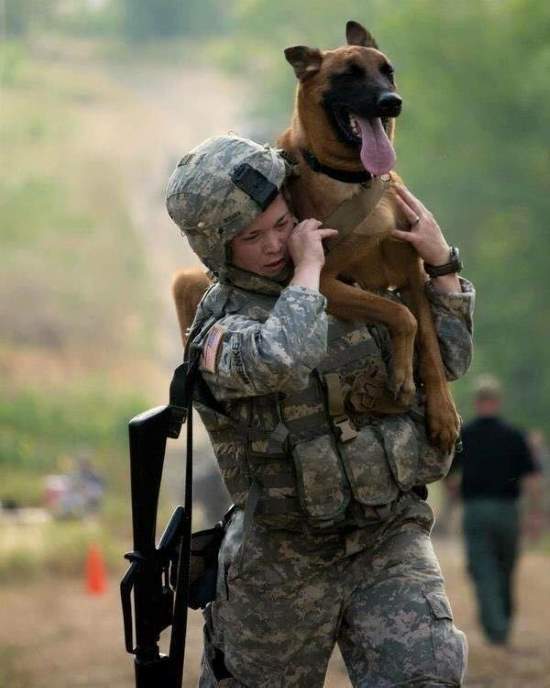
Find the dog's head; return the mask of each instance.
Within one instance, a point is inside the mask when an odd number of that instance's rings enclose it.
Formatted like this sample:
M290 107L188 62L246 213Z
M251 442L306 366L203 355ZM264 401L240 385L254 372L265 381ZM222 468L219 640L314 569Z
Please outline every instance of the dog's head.
M325 51L304 46L289 47L285 51L285 57L292 66L299 81L297 104L299 118L307 144L322 163L350 168L350 163L360 164L373 175L386 174L395 164L395 155L391 141L394 129L394 118L400 114L403 99L396 92L393 67L385 55L379 51L375 40L365 28L356 22L348 21L346 28L347 46Z

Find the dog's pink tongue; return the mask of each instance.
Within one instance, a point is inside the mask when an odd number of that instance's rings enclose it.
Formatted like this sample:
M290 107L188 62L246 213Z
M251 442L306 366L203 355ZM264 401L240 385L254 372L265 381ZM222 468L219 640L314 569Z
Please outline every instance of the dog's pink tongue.
M393 147L384 129L380 118L364 119L356 117L357 121L360 127L362 140L360 157L363 165L368 172L375 176L379 176L388 173L394 166L396 159L396 155Z

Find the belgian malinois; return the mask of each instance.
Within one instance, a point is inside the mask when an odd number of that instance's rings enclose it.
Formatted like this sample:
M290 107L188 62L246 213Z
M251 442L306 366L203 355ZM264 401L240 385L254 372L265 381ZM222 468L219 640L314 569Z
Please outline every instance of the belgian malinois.
M427 277L420 258L409 244L395 239L389 234L393 228L407 229L409 225L399 209L390 185L400 180L391 169L396 159L392 144L396 117L400 114L402 101L396 90L392 66L368 31L357 22L348 22L346 29L347 46L327 51L301 46L287 48L284 52L298 79L295 108L290 127L279 137L278 144L298 162L299 174L290 179L288 189L297 219L313 217L325 220L346 200L355 196L374 179L389 172L387 188L365 220L330 249L321 276L321 292L328 298L328 311L341 319L383 323L388 329L392 344L392 378L390 382L396 403L393 412L404 411L414 398L413 359L415 340L418 349L420 378L426 398L427 425L432 442L448 453L458 438L459 419L447 382L429 305L424 290ZM208 283L204 275L186 273L183 278L175 277L174 292L183 337L189 321L184 311L194 307L188 305L188 288L205 289ZM398 288L407 306L374 292L391 287Z
M407 229L409 225L399 209L390 185L400 180L391 170L396 159L392 143L396 117L400 114L402 102L396 91L392 66L369 32L357 22L348 22L346 29L348 46L326 51L300 46L285 49L285 57L294 69L298 82L295 108L290 127L280 137L278 144L298 161L300 174L289 181L289 190L298 219L306 217L326 218L345 200L360 192L359 180L378 177L390 172L390 184L365 221L329 251L321 276L321 291L328 298L328 311L340 318L384 323L388 328L392 343L392 387L397 401L406 406L411 402L415 387L413 379L413 353L416 336L420 367L420 377L426 397L428 427L432 441L446 451L451 451L458 436L459 420L447 383L431 312L424 290L427 277L420 258L409 244L395 239L389 234L393 228ZM390 287L398 288L409 308L368 290L381 290Z

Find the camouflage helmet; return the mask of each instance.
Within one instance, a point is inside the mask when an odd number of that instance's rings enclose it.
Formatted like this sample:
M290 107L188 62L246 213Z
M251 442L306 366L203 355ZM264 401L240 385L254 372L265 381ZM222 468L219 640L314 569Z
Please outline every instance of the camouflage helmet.
M218 276L223 274L228 255L227 245L239 231L248 226L277 196L291 166L281 151L232 134L210 138L201 143L181 159L169 180L166 195L167 210L170 216L187 238L192 248L206 266Z

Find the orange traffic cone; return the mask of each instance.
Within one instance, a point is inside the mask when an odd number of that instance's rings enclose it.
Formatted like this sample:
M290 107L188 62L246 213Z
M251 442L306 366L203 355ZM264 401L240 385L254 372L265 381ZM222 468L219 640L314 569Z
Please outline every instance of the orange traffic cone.
M105 564L99 545L91 544L88 550L85 567L86 577L86 589L89 594L96 595L102 594L106 591L107 583Z

